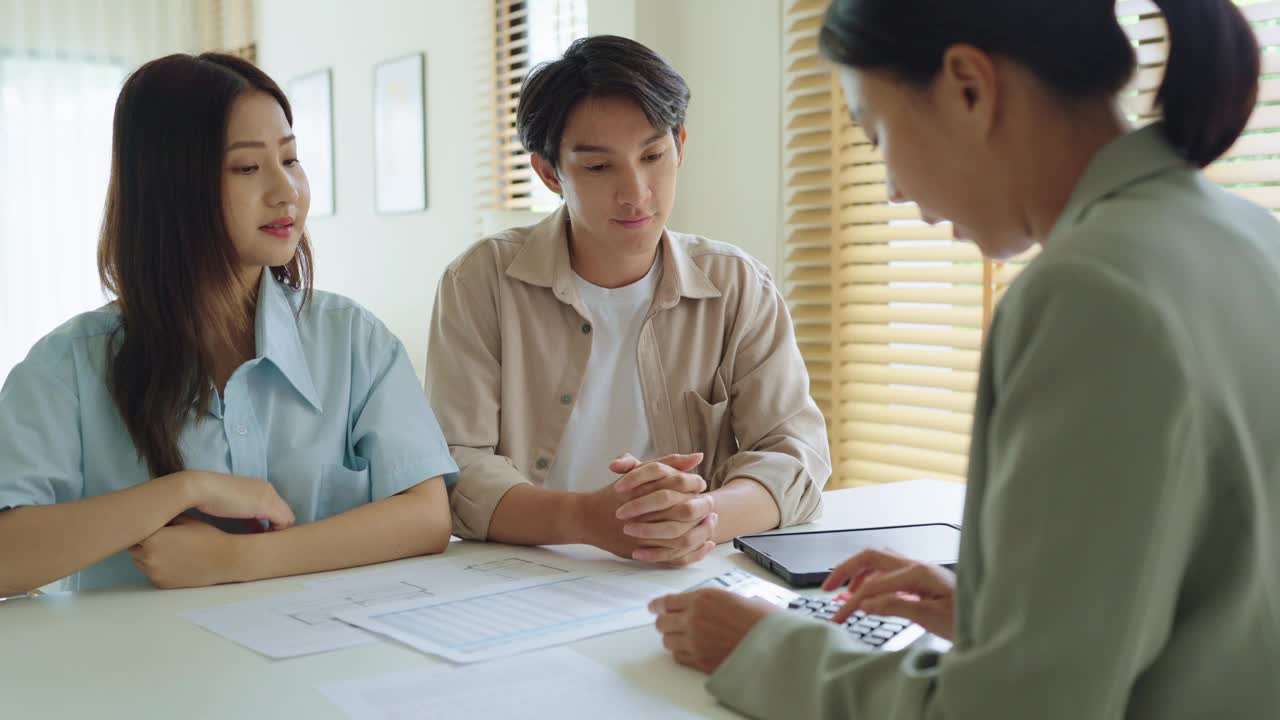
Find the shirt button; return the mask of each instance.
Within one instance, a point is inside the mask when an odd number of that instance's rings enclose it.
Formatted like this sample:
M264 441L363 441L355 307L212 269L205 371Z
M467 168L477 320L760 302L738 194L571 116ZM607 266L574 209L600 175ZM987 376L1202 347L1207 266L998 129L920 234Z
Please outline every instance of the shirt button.
M237 434L243 436L248 434L248 428L244 425L239 425L236 429Z
M567 406L572 403L572 396L567 394L560 397L560 401L562 405Z
M592 330L592 326L588 323L584 323L581 327L582 334L590 334Z
M549 466L549 461L545 458L538 458L534 466L539 470L546 470Z

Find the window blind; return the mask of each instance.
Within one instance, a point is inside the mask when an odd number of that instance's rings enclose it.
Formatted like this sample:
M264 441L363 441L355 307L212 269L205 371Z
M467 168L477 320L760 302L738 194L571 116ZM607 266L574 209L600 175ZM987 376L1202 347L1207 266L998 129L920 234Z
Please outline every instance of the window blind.
M555 59L573 40L587 35L586 0L494 0L493 73L495 128L492 144L495 150L491 155L493 171L485 174L492 178L490 207L502 210L528 210L555 204L554 198L547 198L531 167L528 153L524 151L516 131L516 113L521 85L528 72L539 63Z
M796 325L798 341L812 378L812 394L827 418L834 469L831 488L931 477L963 482L980 355L993 307L1035 252L1002 264L984 259L972 243L952 240L950 224L925 225L914 204L889 202L884 162L859 128L852 123L834 70L817 52L817 34L827 4L826 0L791 0L784 13L784 192L787 297ZM1280 210L1280 10L1280 0L1239 1L1263 44L1264 75L1259 105L1248 132L1224 159L1207 170L1208 177L1274 211ZM1136 127L1159 119L1152 105L1168 51L1167 32L1155 4L1146 0L1120 0L1116 11L1138 54L1140 69L1119 102Z

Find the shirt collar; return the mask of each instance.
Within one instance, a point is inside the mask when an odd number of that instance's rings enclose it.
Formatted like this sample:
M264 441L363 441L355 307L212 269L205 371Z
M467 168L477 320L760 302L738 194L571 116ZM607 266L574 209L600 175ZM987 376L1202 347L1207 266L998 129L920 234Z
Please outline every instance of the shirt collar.
M301 298L292 293L286 294L285 288L274 278L269 270L264 270L258 297L255 328L255 339L258 358L269 360L318 413L323 410L301 342L294 300Z
M561 301L574 305L579 298L570 261L567 234L568 210L562 205L559 209L529 230L526 242L506 271L507 276L533 285L552 289ZM673 306L682 297L694 299L721 297L721 293L702 270L694 263L681 243L676 241L669 230L664 228L661 241L662 274L655 297L657 305L661 307Z
M1084 219L1095 204L1138 182L1173 168L1190 168L1188 162L1167 142L1162 123L1155 123L1140 130L1123 135L1102 148L1091 161L1076 187L1066 207L1049 236L1049 245L1057 236L1067 233Z

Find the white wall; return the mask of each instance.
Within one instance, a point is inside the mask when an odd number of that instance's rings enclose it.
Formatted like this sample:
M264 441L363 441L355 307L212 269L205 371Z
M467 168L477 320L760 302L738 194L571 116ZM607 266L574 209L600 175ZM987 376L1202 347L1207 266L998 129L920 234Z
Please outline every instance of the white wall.
M690 85L692 98L687 122L689 137L676 205L669 223L672 228L735 244L766 263L777 278L782 267L781 169L782 149L782 0L590 0L587 19L592 34L622 34L650 46L678 70Z
M474 210L478 99L487 78L488 3L471 0L262 0L256 4L260 65L285 88L291 78L317 69L332 68L333 79L336 215L308 222L315 249L317 288L345 294L371 309L404 343L420 376L424 373L430 314L439 277L448 263L476 239L477 225ZM420 51L426 54L427 150L428 210L417 214L381 215L374 212L373 175L372 92L373 67L378 62ZM307 138L299 138L300 156L305 167Z
M608 34L631 38L635 38L637 17L637 0L587 0L589 34Z

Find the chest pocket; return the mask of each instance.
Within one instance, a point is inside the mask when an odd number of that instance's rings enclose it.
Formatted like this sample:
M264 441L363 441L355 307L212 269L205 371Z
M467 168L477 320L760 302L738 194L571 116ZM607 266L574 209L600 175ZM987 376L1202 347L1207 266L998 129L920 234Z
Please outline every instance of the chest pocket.
M704 452L704 459L696 471L710 482L717 465L737 452L735 436L732 427L728 390L720 371L716 371L710 403L694 390L685 391L684 396L692 446L690 452Z
M357 463L364 466L363 469L353 470L342 464L329 464L322 467L321 480L317 502L316 521L331 517L371 502L370 475L367 462L357 458Z

